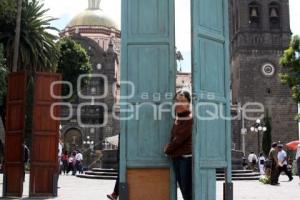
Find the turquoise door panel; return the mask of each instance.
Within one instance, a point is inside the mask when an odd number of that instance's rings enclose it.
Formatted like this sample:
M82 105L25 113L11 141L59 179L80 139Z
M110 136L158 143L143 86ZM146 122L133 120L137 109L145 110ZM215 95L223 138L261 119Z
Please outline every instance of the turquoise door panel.
M175 90L175 78L176 74L175 55L174 0L122 0L122 36L121 81L128 81L132 84L121 84L120 117L128 120L121 120L120 171L120 183L126 183L126 170L130 168L170 168L170 161L164 154L163 150L164 146L169 140L172 123L171 108L172 100ZM163 104L163 109L168 109L170 112L158 112L159 108ZM176 197L171 195L173 200ZM126 96L129 98L121 98Z
M227 0L192 0L192 53L193 101L194 124L193 137L193 169L194 187L193 198L199 200L216 200L216 168L226 168L226 181L231 182L231 142L230 117L229 60L228 47L229 43L228 32L228 4Z
M134 112L139 115L138 120L131 120L127 122L128 129L127 136L127 167L143 167L147 168L164 167L169 166L169 163L165 156L163 152L164 145L168 142L170 131L170 114L163 114L161 118L163 120L152 120L155 116L154 108L153 104L143 103L134 107Z

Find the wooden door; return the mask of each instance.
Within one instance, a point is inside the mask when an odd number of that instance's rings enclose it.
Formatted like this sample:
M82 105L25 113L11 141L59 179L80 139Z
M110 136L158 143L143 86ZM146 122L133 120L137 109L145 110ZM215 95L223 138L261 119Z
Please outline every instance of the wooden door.
M51 116L51 105L59 100L53 98L51 94L51 85L53 82L61 80L61 76L59 74L45 73L37 73L35 77L34 103L33 110L33 119L32 142L31 160L30 181L30 196L57 196L57 184L59 164L58 157L59 128L59 121L54 120ZM60 85L56 84L53 88L53 92L56 96L60 96L61 90ZM56 117L60 117L60 107L56 105L53 109L53 113Z
M226 180L230 185L231 179L231 136L230 119L225 117L230 117L230 111L229 66L228 7L228 0L192 0L191 6L192 12L192 75L193 79L192 83L194 96L193 103L194 122L193 137L193 189L194 187L193 198L196 200L216 200L216 168L226 168ZM226 187L230 186L227 183Z
M22 145L24 141L25 116L26 90L26 74L23 72L17 72L8 74L8 88L6 114L6 128L4 156L4 165L3 188L3 196L7 197L10 196L14 196L21 197L23 191L24 169L24 164L23 147Z
M170 186L172 177L168 158L164 155L163 148L170 136L170 130L172 122L171 116L171 112L167 112L161 113L161 119L155 119L160 115L154 111L165 102L169 102L169 105L164 106L165 109L170 108L175 88L175 75L176 71L175 67L174 10L174 0L122 0L122 54L121 83L121 103L120 107L121 125L121 142L120 146L121 150L120 173L121 199L165 200L170 198L170 194L174 194L175 188ZM128 191L125 190L128 185Z

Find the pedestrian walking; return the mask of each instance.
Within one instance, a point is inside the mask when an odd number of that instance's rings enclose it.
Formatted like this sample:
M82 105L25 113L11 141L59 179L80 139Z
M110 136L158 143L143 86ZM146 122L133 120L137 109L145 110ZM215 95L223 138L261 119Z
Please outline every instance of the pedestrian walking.
M164 149L165 154L166 154L172 158L175 173L176 177L176 181L179 185L184 200L192 200L192 127L193 121L192 116L190 110L190 106L191 98L189 92L180 90L182 91L177 92L175 96L175 106L176 118L173 125L171 132L171 138L169 144L166 145Z
M253 152L251 152L248 156L248 160L251 170L256 170L257 166L256 168L258 160L258 159L255 153Z
M271 185L279 185L278 180L279 173L278 172L279 165L278 162L278 149L277 144L275 141L273 144L272 142L272 147L269 153L269 160L271 160Z
M76 164L76 159L77 151L76 150L72 152L72 157L73 157L72 162L72 166L73 172L72 170L72 175L75 176L77 171Z
M82 154L78 149L75 157L76 162L75 165L76 170L75 174L78 170L79 174L81 174L83 173L83 168L82 164L83 160L83 156Z
M260 153L259 157L258 161L259 159L259 164L258 162L259 166L259 171L261 175L265 175L265 166L264 168L265 160L266 160L263 154L264 153Z
M113 193L107 195L107 198L111 200L117 200L119 196L119 171L117 177L114 188ZM119 132L118 141L118 145L117 158L119 164L120 159L119 155L120 151L120 134Z
M30 151L26 144L24 143L22 144L23 152L23 160L24 164L23 177L23 183L25 180L25 171L29 162L30 155Z
M62 155L63 151L62 153L63 149L63 143L61 139L59 139L58 148L58 156L59 170L59 174L61 174L63 166L63 163L61 159L62 157Z
M287 158L287 154L284 149L283 151L283 146L284 145L280 144L278 146L278 157L279 169L278 173L280 177L280 175L283 170L288 177L289 177L289 181L292 181L293 179L291 171L288 170L287 165L288 167Z
M75 159L73 154L70 154L68 157L68 163L67 176L71 170L72 174L73 174L74 168L73 162Z
M299 181L300 179L300 144L298 144L296 155L295 159L296 157L297 169L297 173L299 177Z
M66 151L65 150L62 156L61 160L63 164L63 169L62 170L64 175L67 173L68 169L68 152Z

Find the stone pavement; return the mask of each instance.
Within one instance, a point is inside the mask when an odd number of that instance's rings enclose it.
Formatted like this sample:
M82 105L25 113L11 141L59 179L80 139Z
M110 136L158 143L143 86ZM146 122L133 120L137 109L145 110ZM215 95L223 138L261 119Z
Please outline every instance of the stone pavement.
M281 176L280 181L280 186L276 186L266 185L262 184L257 181L234 181L234 200L300 200L300 186L298 177L294 177L294 179L292 182L288 182L288 178L285 176ZM69 200L106 200L106 194L111 192L114 186L114 181L108 180L101 180L85 179L79 178L72 176L66 176L62 175L59 179L58 197L52 199ZM217 184L217 196L216 200L222 200L222 182L218 181ZM29 175L26 175L26 179L24 187L24 197L21 199L28 199L28 187ZM2 196L2 173L0 176L0 193ZM182 200L181 196L179 191L179 196L178 200Z

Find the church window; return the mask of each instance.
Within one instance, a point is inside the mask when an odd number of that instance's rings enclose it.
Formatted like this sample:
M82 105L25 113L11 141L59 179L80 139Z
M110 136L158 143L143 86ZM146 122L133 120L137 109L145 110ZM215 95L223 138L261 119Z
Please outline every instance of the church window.
M258 3L254 2L253 2L249 4L249 22L250 26L255 28L259 27L260 21L260 5Z
M269 16L270 28L272 29L276 29L280 28L280 7L278 3L274 2L273 2L269 4Z

